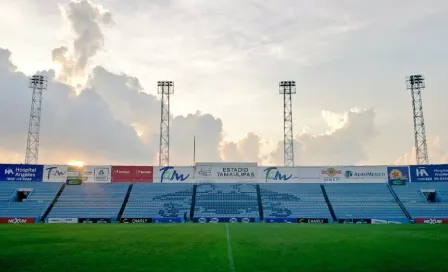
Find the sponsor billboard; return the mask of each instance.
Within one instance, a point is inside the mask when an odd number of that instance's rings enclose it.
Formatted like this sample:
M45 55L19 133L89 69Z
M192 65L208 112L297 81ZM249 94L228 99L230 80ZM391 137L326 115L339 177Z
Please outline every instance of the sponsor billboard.
M81 179L83 183L111 183L111 166L67 166L67 181Z
M177 217L179 218L153 218L152 221L154 223L184 223L183 218Z
M371 219L340 219L339 218L338 223L343 224L371 224Z
M68 166L66 165L44 165L43 168L43 176L42 180L45 182L63 182L65 183L67 179L67 170Z
M329 223L329 222L328 218L297 218L296 221L297 223L314 224L324 224Z
M33 218L0 218L0 224L31 224L35 223L35 219Z
M211 165L201 164L196 166L195 173L195 177L196 181L201 181L212 182L215 180L219 180L220 182L251 181L255 181L259 178L258 175L258 167L251 164L246 165L242 164L224 164L216 165L215 164Z
M409 223L409 221L408 219L394 220L375 219L371 219L371 224L400 224Z
M408 181L409 183L409 167L407 166L395 166L391 167L387 167L388 179L388 183L391 185L405 185Z
M308 183L387 183L387 166L329 166L327 167L298 167L299 182Z
M202 217L198 218L194 218L193 221L195 223L251 223L259 221L255 218L235 218L237 217L229 218L205 217Z
M33 165L11 164L0 164L0 181L42 181L43 171L43 165Z
M297 221L297 219L295 218L265 218L265 222L268 223L296 223Z
M268 183L295 183L299 182L299 171L297 167L258 167L258 177L260 181Z
M149 183L153 182L154 176L154 166L112 166L111 169L112 174L111 181L114 182L149 182Z
M443 164L445 165L412 165L410 166L411 182L448 182L448 164Z
M99 223L97 224L104 223L111 223L111 218L79 218L78 221L78 223Z
M51 224L52 223L69 224L79 223L78 222L78 218L48 218L46 221Z
M431 218L433 219L428 218L424 219L425 218L417 218L416 220L415 218L415 223L418 224L448 224L448 218L444 219L437 219Z
M154 173L154 182L167 183L192 183L194 180L194 167L178 167L168 166L166 167L157 167Z
M152 218L121 218L120 221L120 223L130 223L135 224L148 223L152 223Z

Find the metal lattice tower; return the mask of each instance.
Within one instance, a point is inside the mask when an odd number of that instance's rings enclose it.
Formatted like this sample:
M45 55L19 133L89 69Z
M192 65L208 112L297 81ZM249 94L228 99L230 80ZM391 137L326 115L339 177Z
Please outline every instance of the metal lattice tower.
M281 81L279 84L279 94L283 95L284 101L283 105L284 113L284 166L294 166L294 160L293 137L293 133L292 110L292 94L296 94L295 81Z
M37 164L38 162L39 143L40 123L41 119L42 97L43 91L47 89L47 80L44 76L40 75L33 75L30 80L29 84L29 88L32 89L32 99L30 116L28 133L26 151L25 160L25 164Z
M422 103L421 90L425 88L425 78L421 75L411 75L406 78L407 89L411 90L412 96L413 111L414 127L414 131L416 154L417 165L425 164L429 164L426 136L424 119L423 112L423 107Z
M160 139L159 162L159 166L169 166L169 143L170 135L169 130L170 108L170 95L174 93L174 83L171 81L158 81L158 92L161 96L161 111L160 134Z

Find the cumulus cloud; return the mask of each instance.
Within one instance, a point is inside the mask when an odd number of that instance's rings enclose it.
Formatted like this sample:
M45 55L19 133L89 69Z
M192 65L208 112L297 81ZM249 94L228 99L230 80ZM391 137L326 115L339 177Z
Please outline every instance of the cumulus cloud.
M73 42L68 46L62 46L52 50L52 60L61 66L61 71L43 71L49 80L48 90L44 95L43 103L40 158L40 163L64 163L70 160L81 160L91 164L155 164L158 160L160 115L160 99L148 93L138 78L126 73L115 74L102 66L91 67L89 62L103 48L104 36L102 27L112 25L112 14L100 6L86 0L70 2L67 9L62 9L73 33ZM243 61L251 62L262 55L265 60L272 53L277 60L292 56L307 56L307 48L316 48L316 42L309 43L304 50L296 49L313 35L312 41L319 41L325 37L358 29L358 24L338 17L334 26L321 28L320 24L309 28L310 23L290 20L298 14L292 13L280 21L270 21L271 36L265 37L259 22L270 9L279 7L262 4L260 16L253 22L243 21L247 13L241 14L241 19L249 28L241 28L237 22L227 29L229 19L224 15L211 31L204 28L210 25L201 20L190 38L191 25L181 24L180 32L189 34L185 36L164 35L182 42L183 51L167 50L167 45L173 43L155 44L155 48L146 49L152 56L164 62L177 61L174 66L180 65L186 69L206 71L209 76L219 74L213 68L238 68L226 66L226 62L237 63L241 70L254 71L239 65ZM196 113L179 116L170 115L170 157L172 165L190 165L193 161L193 137L196 136L196 161L226 161L230 162L247 161L278 165L283 165L283 142L270 143L274 147L266 152L267 141L259 134L249 132L242 139L231 142L223 141L223 124L220 118L210 114L192 111ZM327 126L327 131L318 133L308 126L295 136L295 165L356 164L369 159L366 148L377 135L374 109L354 109L342 114L326 111L321 111L321 117ZM29 79L11 62L11 52L0 49L0 122L2 126L0 133L0 162L20 162L24 156L31 94L27 87ZM430 150L430 160L448 161L440 140ZM284 26L292 23L298 32L308 29L299 41L283 43L290 34ZM204 11L185 6L194 17ZM277 66L265 62L270 75ZM169 18L162 12L152 19L158 20ZM319 59L308 57L306 63L319 63ZM153 30L153 35L160 36L166 29ZM208 37L212 42L203 44L199 37ZM234 10L234 6L222 2L229 12ZM318 50L317 55L328 61L327 56ZM207 2L208 8L216 11L216 6ZM222 91L222 101L231 94ZM156 62L149 62L154 69L159 69ZM221 62L219 66L210 66L206 64ZM320 8L316 7L315 12L320 13ZM78 83L83 86L80 93Z
M295 135L294 140L295 165L333 165L340 164L350 165L359 164L362 160L366 160L368 157L365 147L377 134L374 122L375 117L375 113L373 109L363 109L354 108L343 114L339 114L328 111L322 111L321 116L327 125L328 129L325 133L317 134L310 133L311 129L307 127L302 132ZM283 142L279 142L277 148L266 157L270 164L279 165L283 165Z
M435 164L441 163L442 164L448 163L448 151L446 148L446 143L438 136L434 137L427 137L427 145L429 162ZM414 146L410 151L406 153L402 156L398 158L395 162L396 165L406 165L410 164L413 165L417 164L416 155L416 150Z
M105 10L102 6L94 4L87 0L70 1L68 10L61 8L72 29L74 35L73 48L70 49L64 46L56 48L52 51L52 61L62 66L59 75L59 80L74 85L82 84L86 76L86 69L89 59L93 57L103 45L104 41L103 33L100 26L101 24L108 25L112 25L112 17L111 13Z
M260 136L254 133L250 132L240 140L237 142L223 142L221 152L224 161L235 162L261 162L261 146L264 141Z

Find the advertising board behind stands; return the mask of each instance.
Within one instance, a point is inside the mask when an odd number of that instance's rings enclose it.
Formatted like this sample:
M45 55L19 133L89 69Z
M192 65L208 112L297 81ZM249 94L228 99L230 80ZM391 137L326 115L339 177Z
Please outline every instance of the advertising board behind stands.
M292 223L311 224L325 224L329 223L329 220L326 218L265 218L265 222L268 223Z
M152 218L121 218L120 221L120 223L124 223L129 224L127 223L137 224L148 223L152 223Z
M35 222L35 218L0 218L0 224L34 224Z
M252 182L259 181L258 172L258 168L256 164L250 163L245 164L243 163L227 163L213 164L198 163L196 166L195 178L197 182L212 182L218 180L221 182L236 182L241 181L248 182L248 181Z
M48 218L46 221L51 224L51 223L68 224L73 224L78 223L78 218Z
M111 223L111 218L79 218L78 221L80 223L95 223L99 224L104 223Z
M178 167L168 166L166 167L157 167L154 174L154 182L161 183L193 183L194 181L194 167Z
M298 183L299 181L299 171L297 167L258 167L258 178L261 182L272 183Z
M416 220L415 218L415 223L418 224L448 224L448 218L443 219L439 219L429 218L425 219L421 218L417 218Z
M67 166L67 180L77 179L81 179L83 183L111 183L111 166Z
M43 165L32 165L10 164L0 164L0 181L21 181L38 182L42 181L43 171Z
M111 181L112 183L119 182L134 182L132 183L140 182L144 182L149 183L153 182L154 178L154 166L112 166L111 169L112 174Z
M41 179L45 182L64 182L64 184L67 180L67 170L68 166L66 165L44 165L43 170L43 179Z
M194 218L193 221L195 223L250 223L259 222L259 219L257 218L237 218L235 217L231 218L227 218L207 217L202 217L200 218Z
M337 221L341 224L371 224L372 222L372 220L370 219L340 219Z
M448 167L447 163L442 165L412 165L410 166L411 178L411 182L448 182Z
M387 169L388 177L388 183L391 185L404 185L409 182L409 167L407 166L396 166L392 167L388 167Z
M303 183L386 183L387 179L387 166L330 166L328 167L298 167L299 182Z

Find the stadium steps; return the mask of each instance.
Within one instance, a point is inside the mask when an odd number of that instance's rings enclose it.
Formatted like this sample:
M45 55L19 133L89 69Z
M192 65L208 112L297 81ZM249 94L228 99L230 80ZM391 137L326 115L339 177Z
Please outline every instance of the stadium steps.
M64 183L61 187L56 196L53 200L48 208L44 214L41 218L40 222L44 223L46 218L54 206L55 204L58 200L62 193L65 188L66 184Z
M191 205L190 212L190 220L193 220L194 216L195 204L196 197L197 185L193 185L193 189Z
M122 207L121 207L117 217L117 222L120 222L122 216L124 212L125 208L127 204L133 187L133 184L130 184L127 191L126 195L123 202Z
M329 210L334 222L338 222L337 221L336 215L332 206L330 202L325 188L324 185L320 185L321 189L325 199L327 205L329 209Z
M257 197L258 201L259 211L260 220L264 220L264 215L262 202L260 186L258 185L256 185Z
M390 185L391 184L387 184L387 186L389 189L391 193L395 199L402 210L403 212L410 221L412 220L412 217L403 204L400 200L397 195L393 189ZM396 185L399 186L403 186L401 185Z

